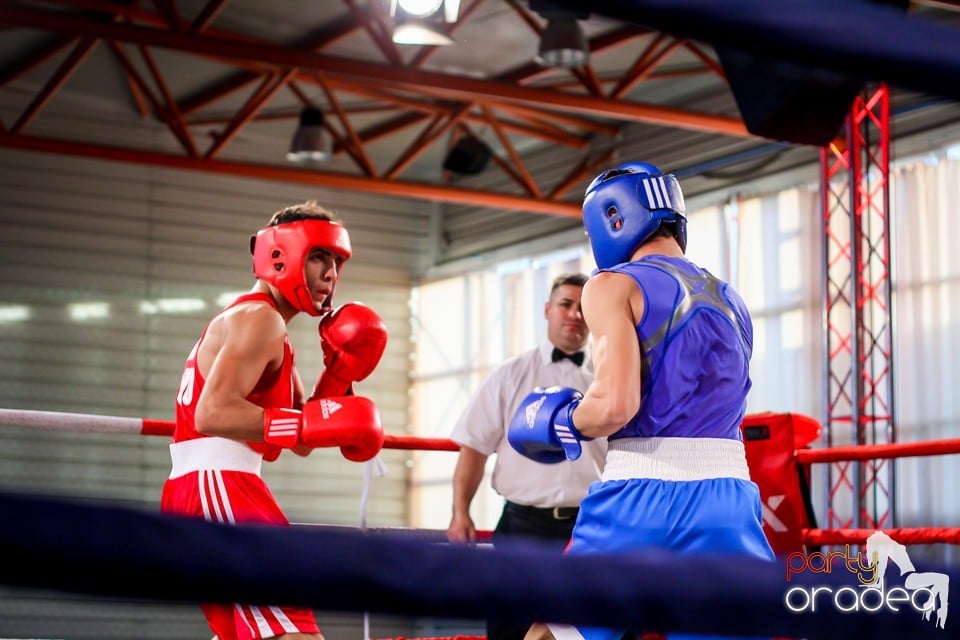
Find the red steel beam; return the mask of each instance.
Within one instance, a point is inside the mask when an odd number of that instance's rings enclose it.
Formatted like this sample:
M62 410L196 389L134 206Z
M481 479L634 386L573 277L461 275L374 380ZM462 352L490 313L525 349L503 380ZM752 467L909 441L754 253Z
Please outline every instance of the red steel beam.
M514 167L523 181L523 184L529 193L538 198L542 197L542 193L513 144L510 141L503 129L499 126L498 122L493 113L488 107L483 106L482 110L488 122L496 134L501 144L512 160Z
M205 30L213 21L226 5L227 0L210 0L207 4L190 25L187 30L190 33L199 33Z
M647 35L651 32L642 27L631 25L631 26L598 36L589 40L588 45L591 54L598 54L604 51L618 47L631 40ZM555 68L545 67L535 62L531 62L518 68L513 69L497 76L496 80L509 84L525 84L541 77L557 73Z
M240 177L261 179L399 197L411 198L559 216L577 219L581 218L581 208L579 203L494 193L415 182L389 182L367 177L331 173L316 170L293 169L276 166L189 157L110 146L98 145L32 136L0 134L0 147L4 147L177 169L209 172Z
M207 158L212 158L231 140L235 137L246 124L252 120L272 97L281 89L287 85L295 74L295 70L290 70L278 77L272 77L266 78L261 86L234 116L224 130L216 134L215 139L204 155Z
M325 94L328 104L333 108L346 132L349 144L338 140L340 147L345 149L357 162L360 167L370 176L379 177L375 166L359 136L347 117L346 113L336 96L330 89L324 78L318 76L318 81Z
M77 44L66 60L61 63L53 77L45 85L11 128L11 132L15 133L26 127L57 92L70 78L80 65L90 54L99 42L96 38L87 37Z
M446 74L385 66L360 61L317 54L309 51L294 51L280 47L207 35L202 38L155 28L100 22L75 15L38 11L0 5L0 22L77 35L89 35L229 59L253 60L288 68L293 67L321 71L333 76L359 77L382 84L462 101L477 101L479 96L548 109L569 110L583 114L626 121L651 123L742 137L753 137L739 118L692 112L681 109L515 86L487 80L451 76Z
M446 119L437 114L434 119L408 147L404 152L384 174L384 178L388 180L393 179L426 151L440 136L451 128L459 119L461 115L455 115ZM464 105L463 111L471 109L473 105Z
M436 104L387 92L372 83L348 82L341 79L328 83L343 92L368 97L408 109L430 114L452 114L459 103ZM573 128L612 136L618 132L619 128L589 120L513 105L501 104L496 107L504 112L532 114L541 119L550 118ZM532 128L501 120L501 126L518 133L577 148L584 148L589 141L554 127L549 130L541 125ZM468 114L464 117L471 121L486 123L481 117ZM397 118L399 128L407 127L404 115ZM390 128L392 120L381 124L386 128Z
M0 75L0 86L4 86L33 69L54 56L67 47L79 39L72 36L62 36L54 41L45 45L38 51L33 52Z

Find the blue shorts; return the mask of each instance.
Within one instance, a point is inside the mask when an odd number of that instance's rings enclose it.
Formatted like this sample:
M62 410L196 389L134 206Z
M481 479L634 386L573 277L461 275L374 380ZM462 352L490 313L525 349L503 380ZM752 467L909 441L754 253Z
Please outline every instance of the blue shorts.
M774 561L775 557L763 531L759 489L754 482L736 478L721 478L692 481L670 481L643 478L595 482L583 501L568 550L569 554L622 553L653 547L687 555L700 554L730 554ZM596 627L577 627L550 624L550 629L558 640L616 640L627 630ZM690 638L706 639L710 636L670 634L669 639Z

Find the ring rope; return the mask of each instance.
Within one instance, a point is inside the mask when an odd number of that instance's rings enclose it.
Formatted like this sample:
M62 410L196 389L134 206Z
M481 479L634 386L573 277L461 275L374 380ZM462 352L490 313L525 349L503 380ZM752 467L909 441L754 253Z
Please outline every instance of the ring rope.
M174 421L49 411L0 409L0 424L54 431L126 434L172 437L175 425ZM384 449L410 450L459 451L459 445L451 439L392 435L384 434ZM369 474L374 473L380 478L387 472L378 456L372 469L369 461L365 470L364 488L360 508L360 527L366 528L366 510L369 487ZM439 530L417 530L419 536L437 542L446 542L446 532ZM487 543L492 540L492 530L476 530L476 542ZM389 528L379 530L399 533L400 529Z
M162 420L47 411L0 409L0 424L58 431L113 433L168 436L173 434L175 422ZM795 452L798 463L804 464L960 453L960 438L933 441L835 447L824 449L800 449ZM903 544L924 544L945 543L960 544L960 528L924 528L884 530ZM803 529L801 535L805 545L862 544L874 530L858 529ZM384 448L407 450L457 451L460 447L450 439L384 434ZM443 532L433 531L422 534L427 538L439 541L444 537ZM491 540L491 531L478 531L478 541L485 542ZM363 507L361 513L361 528L366 526Z
M738 559L735 564L741 570L751 565L745 582L744 575L725 575L732 561L727 557L713 559L699 557L688 567L686 558L659 551L655 556L658 562L668 561L677 565L640 568L645 575L656 577L640 584L627 584L619 577L613 592L605 593L585 577L586 567L579 567L575 575L551 576L558 559L552 555L538 560L535 547L524 549L521 557L527 560L550 562L551 568L546 572L536 564L524 569L518 558L510 555L513 549L508 545L504 548L493 548L494 556L484 555L481 564L486 569L498 566L490 561L506 554L510 556L500 570L503 574L496 578L488 576L479 585L490 584L500 585L506 581L516 582L518 570L524 574L536 574L549 580L549 586L540 584L521 586L518 591L507 590L524 607L510 609L492 595L470 595L469 600L482 600L480 612L462 602L451 608L434 609L432 604L410 610L370 605L368 589L377 587L366 584L368 580L377 580L377 576L356 576L348 570L347 583L360 586L364 592L357 596L363 604L342 603L337 607L328 600L305 599L277 585L297 584L300 579L289 572L306 569L299 564L287 568L286 573L274 580L268 580L261 586L272 590L261 599L278 600L273 595L278 592L285 602L329 609L375 611L443 616L487 618L493 615L497 617L521 617L526 623L535 619L579 624L626 625L632 628L653 628L670 631L713 632L724 631L754 635L792 635L827 629L836 632L853 618L824 621L822 614L812 621L791 616L782 619L783 606L772 608L770 614L765 613L760 621L750 620L745 627L738 621L730 630L715 620L721 613L711 614L717 599L715 592L706 586L722 583L726 589L745 597L751 608L743 615L756 615L756 605L778 587L765 576L771 565ZM30 571L20 571L21 563L0 564L0 583L57 588L110 596L129 597L129 581L109 572L103 574L103 567L119 567L122 573L129 566L139 567L138 563L146 562L148 572L163 566L163 576L170 577L170 559L155 560L155 546L161 546L160 554L167 554L167 538L157 538L154 531L165 531L164 536L169 535L172 524L151 524L148 531L142 526L131 526L130 518L160 518L165 521L171 518L160 514L131 511L123 512L114 507L100 507L93 505L78 505L41 499L19 496L5 496L0 492L0 543L20 559L40 556L26 565L31 567ZM289 532L307 532L311 535L360 535L367 541L388 539L391 546L408 544L421 545L418 549L397 550L397 558L376 562L378 575L386 567L388 573L397 573L401 577L389 585L390 589L401 588L402 594L392 592L391 602L399 597L405 603L420 603L422 595L429 599L438 597L448 604L452 585L443 585L448 575L476 577L476 566L460 567L455 555L452 566L447 559L440 562L430 556L437 549L452 549L457 554L464 552L472 553L483 549L489 554L492 548L445 544L445 534L441 531L406 530L405 536L400 528L368 528L362 515L360 530L344 526L348 533L326 525L295 525L277 533L284 536ZM171 435L174 423L166 421L56 412L0 409L0 424L56 430L153 435ZM830 459L843 459L843 455L863 456L852 459L871 458L870 450L892 457L896 455L931 455L954 452L959 440L895 445L845 447L837 457L818 459L814 456L802 461L821 462ZM887 529L901 544L960 543L960 529L950 528ZM863 544L873 530L849 529L833 530L805 529L802 535L806 544L816 545L845 544ZM900 637L905 631L897 631L903 619L893 619L877 624L883 615L866 620L858 618L847 634L862 637L866 635L877 638ZM209 600L213 597L231 601L253 598L259 591L264 569L260 568L255 575L257 587L250 587L248 582L228 580L230 587L243 586L242 595L226 594L219 590L212 592L219 595L198 594L195 598L189 598L190 589L174 598L192 600ZM392 436L388 441L391 448L457 450L456 444L447 439ZM687 594L672 593L686 604L672 617L669 606L660 599L664 595L663 572L685 576ZM327 588L344 595L337 587L336 575L344 570L341 566L330 571L330 566L346 558L382 554L387 551L360 550L356 556L336 550L336 544L311 542L310 548L321 546L335 550L321 574L334 580ZM616 594L631 593L629 612L619 610L609 611L592 600L593 595L617 601ZM557 595L527 608L525 594L548 594L558 579L561 584L577 585L577 587L563 587L563 596ZM633 554L628 558L617 558L617 566L606 567L607 575L630 575L635 572L622 564L646 559ZM576 606L570 608L570 592L589 592L590 607L583 610L586 617L581 617ZM91 541L89 536L79 541L73 536L66 540L61 536L51 536L46 533L63 530L98 531ZM197 568L180 568L173 566L173 574L183 571L192 574L184 581L205 589L203 580L198 581ZM95 566L99 575L104 575L104 582L74 581L72 575L89 575ZM689 580L704 584L700 597L707 599L702 603L695 598L691 605L691 592ZM590 568L602 558L595 556L588 558L563 557L560 565L588 560ZM744 617L729 615L737 606L727 601L722 618L738 620ZM100 522L103 518L125 521L113 532L108 531L113 525ZM163 600L171 597L160 592L144 594L132 594ZM81 514L79 523L66 521L77 518L77 508L92 510L96 513ZM927 628L912 628L906 635L919 638ZM426 562L430 576L417 576L420 564ZM103 540L123 539L121 546L103 545ZM711 620L711 629L703 629L697 626L703 618ZM232 571L219 566L220 560L215 560L217 567L214 572L218 575ZM425 591L421 587L431 580L440 582ZM209 554L212 550L201 544L197 553ZM200 520L189 524L224 527ZM551 608L545 613L536 615L537 606ZM104 557L115 549L120 557L116 559ZM564 602L562 612L554 611L557 602ZM74 555L82 556L75 561L82 565L71 568ZM699 613L690 621L691 606ZM44 570L44 561L57 564ZM40 523L31 523L30 516L39 517ZM228 527L242 533L247 527ZM274 545L277 543L260 541L256 545ZM225 583L217 581L215 589L222 589ZM215 548L219 551L224 541L217 541ZM712 578L703 582L704 570ZM801 454L815 452L807 450L797 452L799 459ZM193 560L199 567L205 558ZM609 579L598 579L605 585L610 585ZM51 523L50 518L61 518L61 522ZM388 534L369 537L368 533L383 533ZM653 602L656 606L644 607L643 603ZM772 575L782 575L781 569L776 569ZM192 545L196 531L189 534ZM287 549L287 542L275 547ZM119 593L117 584L126 584ZM635 618L639 611L644 613L641 618ZM178 527L184 519L175 519ZM232 561L224 558L225 567ZM315 577L309 579L316 588ZM90 553L97 557L90 561ZM44 577L38 579L37 570ZM462 578L457 586L462 587Z
M425 542L440 543L449 543L445 530L437 529L412 528L393 526L363 526L359 528L365 533L407 538ZM352 526L321 523L294 523L291 526L316 528L326 530L346 532L352 532L358 529ZM492 530L477 530L476 543L489 543L492 538Z
M786 563L716 555L682 556L658 549L621 555L558 555L530 543L503 544L493 548L431 543L408 538L300 527L229 526L197 519L165 515L149 510L48 497L0 493L0 546L13 561L0 563L0 582L15 586L73 591L106 597L188 602L224 602L265 601L330 610L484 620L490 617L527 623L536 620L654 631L751 636L893 638L943 638L942 632L919 616L886 610L855 614L828 608L800 616L784 606ZM806 572L793 577L789 586L852 588L850 574ZM960 570L942 569L953 583L960 579Z
M896 458L900 457L940 455L960 453L960 438L953 438L920 442L844 446L821 449L803 449L796 451L797 461L802 464L860 460Z
M883 529L882 531L898 542L905 545L918 544L934 544L939 543L960 544L960 528L940 527L922 527L918 528L901 528ZM804 529L801 534L805 545L819 545L864 544L867 538L876 532L876 529Z
M0 423L48 430L169 436L173 434L174 421L46 411L0 409ZM938 455L960 453L960 438L935 441L837 447L826 449L803 449L796 451L797 462L804 464L900 457ZM960 529L952 528L887 529L888 533L904 544L960 543ZM841 529L837 530L803 529L802 536L805 544L816 545L847 544L862 544L873 531L864 529ZM384 448L406 450L458 451L459 446L450 439L384 434ZM485 541L490 540L490 532L478 532L478 540ZM443 532L431 532L427 537L439 540ZM361 527L366 527L365 518L361 514Z
M63 412L30 410L0 409L0 424L52 431L59 431L164 436L173 436L175 424L173 421L142 418L121 417ZM458 451L460 446L450 439L384 434L384 448L406 450L435 450Z
M173 421L144 418L121 417L63 412L9 409L0 408L0 424L56 431L62 431L172 436L175 425ZM795 452L797 462L804 464L919 456L943 455L960 453L960 438L920 442L846 446L821 449L800 449ZM384 434L384 448L406 450L459 451L459 445L450 439Z

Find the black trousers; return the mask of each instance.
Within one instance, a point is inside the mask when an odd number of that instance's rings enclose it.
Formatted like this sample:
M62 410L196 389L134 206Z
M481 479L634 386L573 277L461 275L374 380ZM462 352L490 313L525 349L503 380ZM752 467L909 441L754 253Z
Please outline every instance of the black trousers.
M507 502L492 536L492 542L494 546L511 540L536 542L555 550L558 555L562 554L571 536L576 519L577 509L568 507L552 509L530 507ZM492 619L486 622L488 640L522 640L529 628L530 624Z

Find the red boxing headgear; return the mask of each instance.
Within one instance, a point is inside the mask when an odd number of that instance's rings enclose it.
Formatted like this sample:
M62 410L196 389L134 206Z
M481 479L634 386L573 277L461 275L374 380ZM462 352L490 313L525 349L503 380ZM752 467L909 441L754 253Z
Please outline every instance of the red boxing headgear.
M303 219L263 228L251 240L251 251L253 255L253 271L257 277L277 287L286 300L297 309L315 316L321 315L321 311L316 309L306 282L304 268L307 256L311 250L317 247L327 249L347 261L352 255L349 236L346 229L337 222L319 219ZM330 306L331 293L323 306Z

